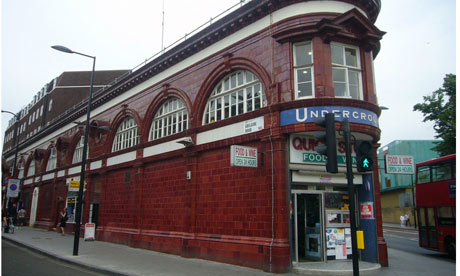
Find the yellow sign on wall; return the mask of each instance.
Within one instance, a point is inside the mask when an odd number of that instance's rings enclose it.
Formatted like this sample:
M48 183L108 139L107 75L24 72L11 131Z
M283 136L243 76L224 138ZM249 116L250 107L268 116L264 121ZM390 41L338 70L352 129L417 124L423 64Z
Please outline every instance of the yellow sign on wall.
M69 191L78 191L80 186L80 181L70 181L69 187ZM86 189L87 184L86 180L85 182L84 189Z

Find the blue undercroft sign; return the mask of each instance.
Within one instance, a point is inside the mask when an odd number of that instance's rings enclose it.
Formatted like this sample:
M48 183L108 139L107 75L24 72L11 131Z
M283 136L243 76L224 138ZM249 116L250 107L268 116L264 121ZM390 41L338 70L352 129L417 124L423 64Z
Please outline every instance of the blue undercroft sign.
M324 117L328 113L335 113L335 120L339 121L343 121L344 118L348 118L350 123L357 123L369 125L376 127L378 127L378 118L377 114L371 111L365 109L342 106L315 106L311 107L299 108L287 110L281 112L281 126L299 123L310 123L315 121L316 119Z

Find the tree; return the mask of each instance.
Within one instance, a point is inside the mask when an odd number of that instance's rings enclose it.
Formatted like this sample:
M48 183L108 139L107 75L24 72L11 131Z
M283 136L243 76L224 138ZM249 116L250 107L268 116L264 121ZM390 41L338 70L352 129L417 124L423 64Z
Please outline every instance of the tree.
M424 96L423 98L424 102L414 105L413 110L422 112L424 116L423 122L430 121L434 121L434 129L438 135L434 137L443 139L432 149L437 152L442 156L454 153L456 152L456 74L447 74L444 80L443 87L433 92L431 96Z

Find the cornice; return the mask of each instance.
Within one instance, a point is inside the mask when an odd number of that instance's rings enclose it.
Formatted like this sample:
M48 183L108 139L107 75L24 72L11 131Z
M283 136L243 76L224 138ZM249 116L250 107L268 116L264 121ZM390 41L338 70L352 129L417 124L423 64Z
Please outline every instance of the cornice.
M294 41L306 39L311 39L318 35L324 42L328 43L334 40L340 40L351 41L363 47L364 51L372 51L375 58L380 48L380 41L385 33L381 31L368 19L360 12L356 9L353 9L341 15L326 13L302 15L294 18L289 18L278 23L273 28L272 37L277 41L281 43L289 41Z

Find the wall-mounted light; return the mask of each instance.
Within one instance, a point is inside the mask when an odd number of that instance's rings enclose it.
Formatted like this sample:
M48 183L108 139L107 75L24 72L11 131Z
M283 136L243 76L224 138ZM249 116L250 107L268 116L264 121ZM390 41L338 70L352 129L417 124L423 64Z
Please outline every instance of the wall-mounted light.
M193 146L194 144L194 142L192 138L190 137L185 137L175 142L182 144L186 147Z

